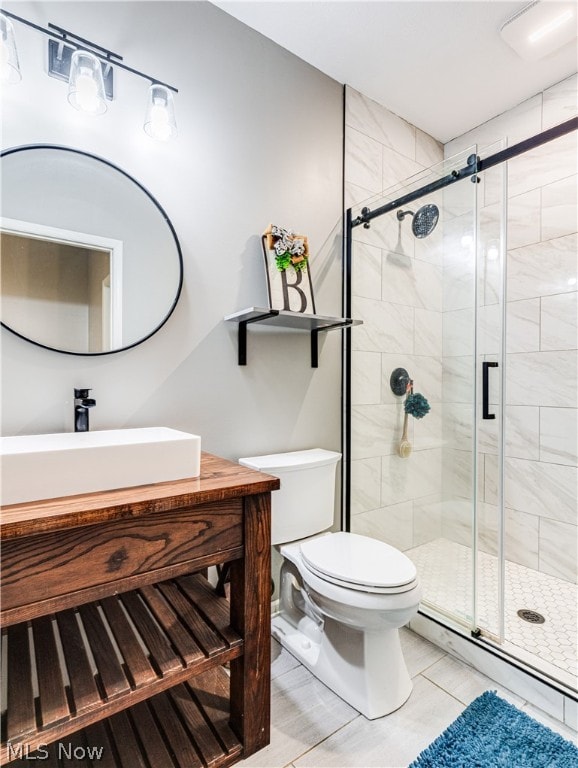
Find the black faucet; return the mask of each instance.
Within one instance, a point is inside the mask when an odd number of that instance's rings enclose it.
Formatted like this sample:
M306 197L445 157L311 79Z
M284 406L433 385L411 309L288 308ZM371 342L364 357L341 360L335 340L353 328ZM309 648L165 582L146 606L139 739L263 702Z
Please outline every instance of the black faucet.
M85 432L89 431L89 408L96 406L96 400L89 397L90 389L75 389L74 390L75 403L74 412L74 428L75 432Z

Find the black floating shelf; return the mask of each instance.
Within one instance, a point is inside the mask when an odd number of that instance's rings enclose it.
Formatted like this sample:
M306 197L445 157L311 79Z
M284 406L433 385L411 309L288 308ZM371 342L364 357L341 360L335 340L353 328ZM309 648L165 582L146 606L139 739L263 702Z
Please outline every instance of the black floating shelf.
M247 324L252 323L259 323L274 326L307 331L311 332L311 367L318 368L318 334L329 330L340 329L362 324L362 321L349 318L342 318L300 313L291 311L255 307L251 307L224 317L225 321L237 323L239 327L238 340L238 365L247 365Z

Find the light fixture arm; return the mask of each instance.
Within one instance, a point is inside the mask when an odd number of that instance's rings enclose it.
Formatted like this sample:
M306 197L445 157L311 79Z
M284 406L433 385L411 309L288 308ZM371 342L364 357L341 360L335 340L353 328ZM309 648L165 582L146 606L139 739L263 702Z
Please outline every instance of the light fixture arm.
M123 63L123 57L87 40L57 26L49 23L47 29L2 8L1 13L10 18L77 50L87 50L101 60L104 64L122 69L140 77L154 84L162 85L173 92L178 93L177 88L148 75Z
M1 9L1 14L11 19L15 20L40 32L48 35L52 37L52 33L48 30L15 14L8 11L4 9Z
M73 41L77 41L82 44L82 48L88 50L95 55L106 58L107 60L113 58L122 61L123 57L118 54L116 54L105 48L75 34L67 30L49 22L48 24L48 28L55 31L62 40L67 42L71 45L76 45L76 47L80 47ZM68 40L73 37L72 41Z

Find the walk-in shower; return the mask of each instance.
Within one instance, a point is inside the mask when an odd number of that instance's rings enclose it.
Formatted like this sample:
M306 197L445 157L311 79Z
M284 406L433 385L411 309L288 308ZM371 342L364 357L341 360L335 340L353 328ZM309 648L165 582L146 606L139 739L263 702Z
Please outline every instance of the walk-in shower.
M533 167L542 171L555 147L578 128L576 118L513 146L473 147L348 211L345 314L364 321L349 333L345 356L345 398L346 402L344 504L345 525L349 530L379 538L407 552L418 568L424 590L423 612L444 624L462 629L493 650L508 655L565 690L576 690L576 562L577 506L575 421L577 411L576 352L578 329L576 302L576 232L557 233L543 216L538 225L524 217L525 196L545 196L545 181L532 182ZM400 456L406 393L396 394L389 385L393 371L403 368L432 407L422 420L409 420L410 453ZM520 235L531 226L534 234L529 245Z

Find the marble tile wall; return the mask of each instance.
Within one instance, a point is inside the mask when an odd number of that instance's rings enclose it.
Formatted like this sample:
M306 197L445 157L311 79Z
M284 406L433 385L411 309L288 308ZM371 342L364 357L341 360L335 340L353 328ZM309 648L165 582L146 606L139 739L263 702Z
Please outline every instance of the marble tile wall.
M509 162L507 170L508 208L507 221L505 475L504 499L506 508L506 558L572 582L577 580L578 488L577 450L578 408L577 204L577 137L575 132ZM466 321L464 309L444 302L442 325L444 402L444 418L456 451L464 453L453 472L444 472L444 498L458 498L471 481L467 474L468 413L463 404L468 391L467 357L459 358L465 350L464 326L456 330L458 311ZM484 157L484 146L505 137L510 145L577 115L577 75L573 76L444 146L447 157L477 142ZM483 480L479 486L481 543L486 552L495 553L497 517L497 422L480 421L479 464ZM500 348L499 263L486 260L481 270L480 350L487 360L496 359ZM488 174L480 186L480 234L483 244L499 236L499 196L503 186L499 174ZM451 290L457 298L472 275L466 263L454 287L447 285L452 273L444 271L444 298ZM441 522L445 535L459 542L464 538L463 524L447 515ZM460 378L452 382L456 397L452 414L448 413L448 393L445 382L461 371L464 384L460 400ZM445 447L444 467L450 464ZM497 403L496 388L489 399Z
M353 231L353 313L365 323L352 331L352 531L384 540L404 551L442 538L471 548L473 529L473 498L477 496L480 558L496 555L500 520L498 481L500 370L490 369L490 407L499 418L477 423L477 452L474 443L474 391L481 400L481 362L505 359L504 527L506 560L572 583L577 580L578 544L578 308L577 143L575 132L483 174L479 185L461 182L435 194L442 218L432 236L418 241L392 214ZM372 208L433 177L432 165L441 161L440 147L428 136L350 88L346 97L346 201L357 213L362 202ZM577 115L577 76L573 76L445 146L445 163L463 167L463 157L475 150L483 157ZM403 423L403 402L389 390L389 373L398 366L407 368L432 405L431 413L421 421L410 420L409 437L414 449L408 460L396 454ZM450 596L434 600L443 610L456 611L457 602ZM561 718L560 698L539 704ZM457 580L471 605L472 582L467 578ZM505 280L499 256L505 234ZM476 227L479 239L477 260L473 237ZM495 615L481 619L495 627ZM481 596L489 588L482 577ZM503 314L507 332L502 342ZM503 222L504 196L508 212ZM507 587L514 583L508 570ZM504 288L505 311L500 304Z
M442 396L442 224L426 239L417 241L411 232L411 217L400 223L393 214L376 219L368 230L358 226L354 231L352 288L354 316L365 323L352 331L352 531L377 537L403 550L441 534L442 446L441 400ZM434 139L351 88L346 89L345 207L355 207L373 197L372 209L384 201L384 190L391 190L412 177L409 183L417 184L425 170L443 160L443 148ZM410 418L409 435L414 450L407 460L396 454L403 429L403 398L394 396L388 382L393 369L404 366L415 380L415 388L428 398L432 411L420 422Z
M577 334L577 147L575 134L554 141L486 174L477 188L478 208L475 215L472 185L457 184L435 195L443 216L432 236L419 241L392 215L375 220L369 229L355 228L352 283L354 315L364 320L364 325L353 330L352 530L377 536L403 549L443 536L464 544L471 544L473 487L477 473L481 546L486 552L496 552L498 422L479 421L479 454L473 452L474 301L478 290L478 344L484 360L498 360L501 341L501 267L494 254L501 238L502 195L508 189L507 246L506 512L506 547L508 559L572 581L576 580L577 502ZM427 182L426 170L441 162L441 148L433 139L358 92L346 88L346 205L375 207L413 185ZM577 79L575 75L444 146L446 164L456 155L477 149L483 157L576 115ZM432 412L422 421L410 420L409 435L414 451L408 460L396 455L403 422L402 398L394 397L389 387L390 372L398 366L406 367L432 405ZM472 236L477 217L485 257L476 273ZM493 409L498 401L498 376L492 376L490 398Z

